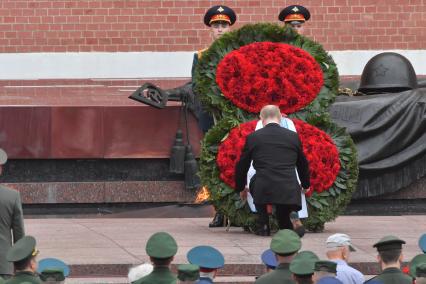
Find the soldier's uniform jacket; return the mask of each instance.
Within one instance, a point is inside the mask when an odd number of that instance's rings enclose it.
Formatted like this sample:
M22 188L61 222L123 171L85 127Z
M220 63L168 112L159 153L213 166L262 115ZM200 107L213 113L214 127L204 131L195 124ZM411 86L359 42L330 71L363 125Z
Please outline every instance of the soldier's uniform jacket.
M198 120L198 123L200 128L203 132L204 133L208 131L214 124L214 121L212 115L203 109L201 102L198 95L195 91L195 86L194 77L195 69L201 56L202 56L203 52L207 50L207 48L202 50L201 50L196 53L194 53L192 68L191 72L192 76L192 86L194 93L194 104L192 109L194 114Z
M13 244L24 236L24 227L22 213L22 207L19 192L0 186L0 274L6 274L13 275L13 266L11 262L6 261L6 254ZM13 232L13 240L12 238L11 229Z
M289 265L287 262L286 264L280 263L275 270L263 275L256 280L255 283L258 284L273 284L277 283L281 284L284 283L289 284L296 283L293 279L291 273L289 269Z
M377 276L363 283L370 283L373 281L378 281L383 283L384 284L410 284L413 282L412 278L407 275L404 274L400 269L396 268L388 268L384 270L383 271L383 272Z
M34 284L42 284L41 280L40 279L37 274L30 272L24 271L20 271L15 274L15 276L5 282L5 284L19 284L24 282Z
M148 275L135 282L135 284L170 284L177 283L177 279L176 275L173 274L168 267L154 267L154 270Z

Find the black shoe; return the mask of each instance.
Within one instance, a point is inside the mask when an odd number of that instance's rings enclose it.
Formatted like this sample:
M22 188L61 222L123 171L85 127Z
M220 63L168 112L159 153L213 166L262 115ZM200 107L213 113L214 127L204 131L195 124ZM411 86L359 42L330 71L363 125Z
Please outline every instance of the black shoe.
M301 227L296 227L294 230L301 239L305 234L305 230L304 226L299 226Z
M299 218L298 213L293 211L290 215L290 220L292 221L293 225L293 229L298 235L301 239L305 234L305 229ZM297 224L299 225L296 225Z
M220 213L216 213L212 221L212 222L209 223L209 227L211 228L218 227L224 227L224 216Z

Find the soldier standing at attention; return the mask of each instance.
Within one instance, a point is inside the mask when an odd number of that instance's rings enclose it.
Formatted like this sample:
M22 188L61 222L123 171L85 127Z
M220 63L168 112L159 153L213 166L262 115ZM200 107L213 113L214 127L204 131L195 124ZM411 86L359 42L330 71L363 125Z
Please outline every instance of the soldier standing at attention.
M4 283L9 284L19 284L24 282L31 284L40 284L42 283L40 279L37 274L37 263L36 258L39 252L36 248L36 241L34 237L30 236L25 236L15 243L13 247L8 251L7 256L7 260L14 263L15 275Z
M373 245L378 251L378 260L382 270L382 273L375 277L363 283L370 283L370 281L380 281L386 284L408 284L412 283L412 278L405 274L400 270L400 266L402 262L402 245L406 242L392 235L383 237L380 241Z
M213 40L220 38L225 33L230 31L231 27L236 21L237 16L231 8L223 5L216 5L207 10L204 17L204 24L210 28ZM194 102L194 114L198 120L199 128L205 133L215 124L212 116L209 112L205 111L196 93L195 95ZM202 56L203 52L208 48L201 50L194 54L192 69L192 85L194 91L195 84L194 79L195 69L199 60ZM224 223L224 216L220 213L216 213L213 220L209 225L209 227L222 227Z
M24 228L22 208L20 196L19 192L0 185L0 278L4 278L6 280L12 276L13 272L13 267L11 263L7 262L6 257L7 252L11 248L13 243L15 243L25 235ZM0 149L0 176L2 173L2 167L7 161L7 155L4 150Z
M297 33L302 34L303 34L304 26L303 28L304 23L310 19L310 13L308 9L303 6L299 5L291 5L281 10L281 11L278 17L279 20L284 22L286 26L291 26Z

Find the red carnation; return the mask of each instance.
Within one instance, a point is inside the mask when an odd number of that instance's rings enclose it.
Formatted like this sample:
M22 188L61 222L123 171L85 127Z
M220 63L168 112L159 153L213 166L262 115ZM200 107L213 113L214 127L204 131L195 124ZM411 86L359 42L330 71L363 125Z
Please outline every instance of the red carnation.
M323 84L323 75L320 66L309 53L301 49L287 44L267 42L257 42L242 47L227 54L217 66L216 81L225 97L232 101L236 106L253 113L258 113L264 105L271 104L278 105L283 113L292 113L301 109L315 99Z
M300 120L294 119L295 126L303 146L303 151L309 163L309 167L311 175L311 188L314 190L306 194L310 196L313 191L320 192L327 190L332 186L340 170L339 153L332 139L323 131L309 124ZM220 171L220 177L225 183L234 188L235 186L235 167L240 158L247 136L251 133L255 131L257 121L250 121L232 129L229 133L228 137L220 144L216 162Z

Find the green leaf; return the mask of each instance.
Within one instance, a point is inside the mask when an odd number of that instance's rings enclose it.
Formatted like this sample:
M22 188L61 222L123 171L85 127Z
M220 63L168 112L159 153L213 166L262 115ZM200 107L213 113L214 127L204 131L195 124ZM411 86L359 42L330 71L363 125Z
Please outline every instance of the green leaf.
M318 209L322 209L323 207L320 202L319 202L316 200L310 200L309 203L314 207Z
M321 197L326 197L330 196L330 193L326 191L322 192L318 195Z

